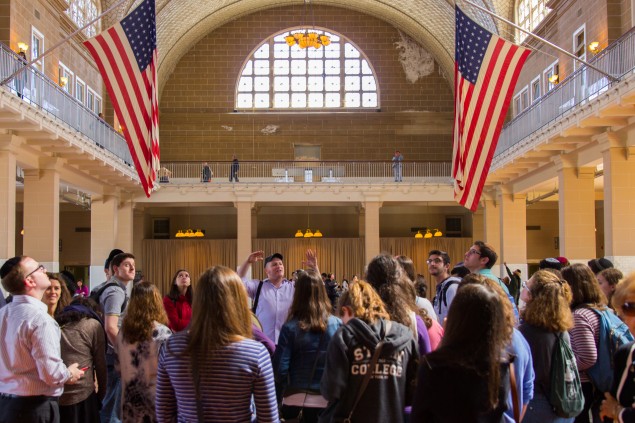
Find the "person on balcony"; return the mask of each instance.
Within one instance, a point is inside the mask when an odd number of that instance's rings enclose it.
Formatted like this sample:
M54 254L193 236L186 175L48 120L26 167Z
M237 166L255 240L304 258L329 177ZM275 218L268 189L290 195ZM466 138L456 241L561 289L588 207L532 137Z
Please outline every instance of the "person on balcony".
M392 159L393 164L392 165L394 177L394 181L397 182L402 182L402 167L403 155L401 155L400 151L396 150L394 155Z
M239 162L236 156L237 155L233 155L232 163L231 164L229 182L233 182L235 179L235 182L239 182L237 174L240 166Z
M207 162L205 162L204 164L203 162L202 173L202 182L207 183L211 181L212 173L211 169L209 166Z

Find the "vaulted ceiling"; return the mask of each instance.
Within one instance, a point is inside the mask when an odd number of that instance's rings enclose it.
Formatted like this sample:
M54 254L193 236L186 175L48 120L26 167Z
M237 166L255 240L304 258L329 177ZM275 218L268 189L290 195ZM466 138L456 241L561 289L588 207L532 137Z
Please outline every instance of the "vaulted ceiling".
M160 53L158 73L160 90L166 82L180 60L199 40L223 25L240 17L266 9L303 4L304 0L156 0L158 49ZM448 79L452 81L454 68L454 0L310 0L314 6L327 6L344 8L367 14L386 21L407 34L433 55ZM463 0L458 5L489 30L509 39L511 32L505 25L488 15L473 8ZM513 20L513 9L515 0L472 0L482 6L509 20ZM104 27L110 26L113 22L128 13L140 0L125 0L121 6L104 21ZM105 10L121 0L103 0L103 10Z

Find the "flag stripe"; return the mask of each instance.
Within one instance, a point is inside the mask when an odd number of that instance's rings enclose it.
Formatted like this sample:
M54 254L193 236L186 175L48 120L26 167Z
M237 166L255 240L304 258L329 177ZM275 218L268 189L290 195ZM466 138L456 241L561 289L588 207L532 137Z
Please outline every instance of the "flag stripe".
M455 117L453 147L453 167L452 174L455 181L454 191L456 201L473 211L476 210L491 163L518 76L529 53L527 49L517 46L490 33L472 20L456 7Z

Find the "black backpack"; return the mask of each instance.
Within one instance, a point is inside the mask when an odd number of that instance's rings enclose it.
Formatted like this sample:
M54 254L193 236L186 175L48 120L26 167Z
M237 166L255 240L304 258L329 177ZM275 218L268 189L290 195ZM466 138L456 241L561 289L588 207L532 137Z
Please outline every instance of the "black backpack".
M568 418L577 416L584 409L584 397L574 354L569 344L562 339L562 334L555 334L556 338L552 353L550 375L550 388L549 401L555 412L558 416Z
M452 285L460 283L460 279L453 276L451 276L442 283L442 287L433 300L434 304L435 311L441 313L441 304L447 308L447 291Z
M124 292L125 298L121 308L121 313L126 309L128 298L125 289L121 287L121 285L117 282L109 282L100 287L97 289L92 290L89 296L89 298L96 302L97 304L101 304L100 301L100 297L105 290L110 287L115 286L120 288Z

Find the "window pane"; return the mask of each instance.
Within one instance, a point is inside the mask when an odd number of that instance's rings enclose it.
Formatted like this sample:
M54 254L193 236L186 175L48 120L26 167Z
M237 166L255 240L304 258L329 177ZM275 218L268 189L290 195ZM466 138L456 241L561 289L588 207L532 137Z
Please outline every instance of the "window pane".
M323 91L323 77L321 76L313 76L308 78L308 87L309 91Z
M254 80L254 91L261 92L265 91L269 91L269 77L255 77Z
M325 107L334 108L339 108L340 106L340 94L338 93L326 93L325 96Z
M254 100L255 104L254 107L259 108L268 108L269 106L269 95L268 93L266 94L255 94L254 96Z
M267 60L256 60L254 63L254 71L255 75L268 75L269 73L269 61Z
M323 61L321 60L309 60L308 65L308 71L309 75L319 75L323 74Z
M331 77L327 76L326 78L325 76L325 90L328 91L339 91L340 89L340 80L339 76L335 77Z
M359 107L360 105L360 94L358 93L346 93L345 96L345 106L343 107Z
M375 93L363 93L362 95L363 107L377 107L378 103L377 102L377 94Z
M305 108L306 106L306 94L304 93L293 93L292 96L292 107L297 108Z
M289 94L287 93L276 93L274 96L274 107L277 108L288 108L290 104L289 101Z
M325 74L330 75L339 75L340 73L340 61L338 60L326 60L325 63Z
M289 52L290 48L287 44L276 43L275 45L274 43L274 57L277 58L288 58L290 54Z
M265 43L254 53L254 58L258 59L262 59L270 57L269 56L269 44Z
M345 90L348 91L359 91L360 89L360 77L356 76L349 76L345 77Z
M371 68L366 60L362 60L362 74L367 75L372 75L372 71Z
M304 60L292 60L291 63L291 74L294 75L305 75L306 73L306 61Z
M345 43L344 47L345 53L345 58L356 58L360 57L360 53L359 52L353 45L349 43Z
M324 98L322 93L310 93L309 96L309 107L317 107L322 108L324 104Z
M252 91L253 87L253 84L252 77L241 77L239 81L239 85L238 90L240 92L248 92Z
M291 87L292 91L306 91L306 77L304 76L295 76L291 78Z
M340 43L336 43L332 40L331 44L329 46L325 47L325 57L328 58L340 58Z
M252 75L253 69L253 61L251 60L249 60L246 64L243 71L242 75Z
M242 108L251 108L252 106L252 95L250 94L238 94L237 97L237 107Z
M289 61L287 60L275 60L274 63L274 75L288 75L289 73Z
M300 49L297 44L293 46L292 46L290 50L291 56L293 58L306 58L306 49Z
M289 91L289 77L284 76L284 77L279 76L274 78L274 91L278 92L279 91Z
M345 74L349 75L354 74L359 74L360 72L360 61L358 60L352 59L349 59L345 60Z
M376 84L374 76L365 76L363 77L362 78L362 90L367 91L376 91Z
M324 49L323 47L318 49L312 48L308 48L308 57L311 58L318 58L320 59L324 57Z

